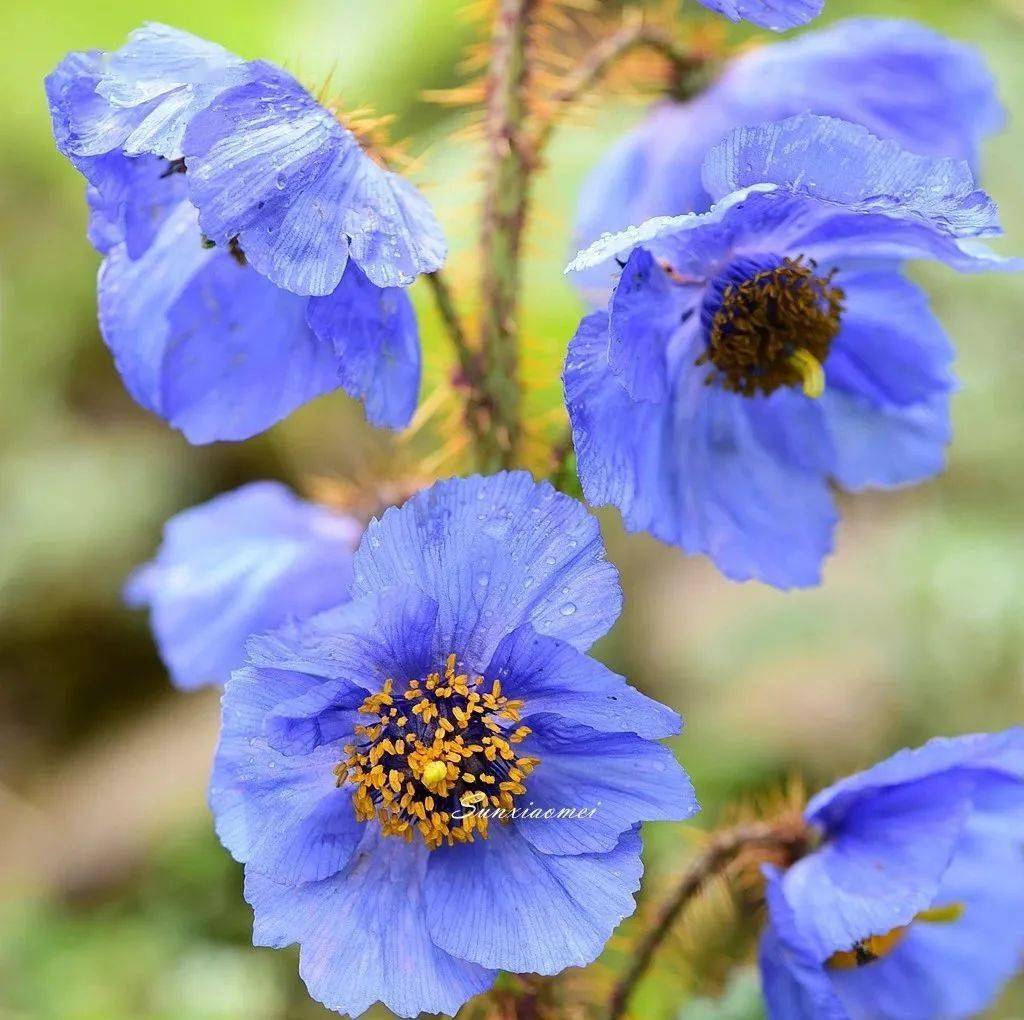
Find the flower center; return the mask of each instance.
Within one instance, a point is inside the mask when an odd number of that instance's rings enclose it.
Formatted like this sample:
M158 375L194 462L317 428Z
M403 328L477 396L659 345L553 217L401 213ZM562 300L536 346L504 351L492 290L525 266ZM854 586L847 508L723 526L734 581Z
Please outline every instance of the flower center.
M525 791L524 781L539 761L535 758L518 756L514 749L531 731L527 726L517 726L523 702L504 697L499 680L488 685L484 679L456 673L456 655L447 658L444 672L408 681L404 693L397 693L390 678L381 691L366 698L358 711L375 719L355 728L356 741L344 747L346 758L334 768L340 785L353 784L353 801L359 821L378 820L383 833L412 841L418 833L429 849L488 837L488 818L469 809L477 806L510 810Z
M854 944L851 949L834 953L826 962L827 968L835 970L850 970L870 964L890 954L903 940L909 930L910 924L893 929L885 934L872 936ZM930 908L917 914L911 923L949 924L961 919L964 912L964 904L957 902L946 906Z
M811 260L759 256L737 259L712 281L701 310L707 346L697 363L713 365L707 382L746 396L772 393L782 385L799 386L811 397L819 397L824 389L823 364L839 328L845 294L832 284L835 269L824 276L816 275L817 265Z

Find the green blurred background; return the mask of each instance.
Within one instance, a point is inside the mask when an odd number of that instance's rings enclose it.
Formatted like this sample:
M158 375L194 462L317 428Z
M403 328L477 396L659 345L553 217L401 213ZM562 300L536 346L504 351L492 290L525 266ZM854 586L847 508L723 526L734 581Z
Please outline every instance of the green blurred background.
M328 74L349 108L367 104L397 115L396 130L424 160L418 176L441 213L453 245L455 279L470 285L476 201L473 143L451 139L463 116L421 101L420 90L456 84L455 66L473 31L456 0L249 0L139 0L8 2L0 85L0 831L0 1017L4 1020L196 1020L324 1017L297 980L293 955L249 948L250 914L240 896L240 875L212 834L203 791L217 726L217 694L178 695L168 686L142 617L121 607L119 589L128 570L151 554L169 514L254 477L279 477L301 487L313 476L348 479L395 467L405 455L363 425L359 411L341 394L316 401L261 438L194 449L127 398L97 332L93 302L97 257L85 242L83 182L53 150L41 79L68 49L116 48L135 25L153 18L205 35L243 54L277 60L316 84ZM837 549L820 590L793 595L725 582L706 564L622 531L614 514L602 516L611 553L623 571L627 610L599 653L640 686L681 710L689 722L678 751L697 782L708 827L736 800L771 791L795 773L812 787L929 735L1006 727L1024 716L1024 458L1024 293L1013 277L961 277L930 267L920 274L959 347L963 388L955 403L956 439L946 476L918 490L846 500ZM534 412L539 418L557 406L559 365L581 307L561 276L577 184L601 152L643 109L637 101L610 99L560 130L538 189L538 214L530 242L525 315ZM828 19L859 13L914 17L981 47L999 79L1011 121L987 149L985 181L1002 206L1010 250L1024 251L1024 61L1024 2L1014 0L827 0ZM757 986L742 972L718 1007L730 946L714 961L683 941L641 991L636 1016L757 1017ZM670 875L689 844L677 829L653 827L648 841L651 882ZM449 365L424 293L418 290L428 353L428 389ZM1024 1017L1024 990L1016 987L990 1016ZM696 923L715 925L714 905ZM605 967L622 962L612 945Z

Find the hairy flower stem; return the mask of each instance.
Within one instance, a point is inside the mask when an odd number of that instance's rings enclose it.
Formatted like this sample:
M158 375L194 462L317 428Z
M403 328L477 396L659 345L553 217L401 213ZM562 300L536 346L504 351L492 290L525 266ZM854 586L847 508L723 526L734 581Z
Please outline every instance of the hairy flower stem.
M801 819L743 824L715 834L702 852L692 863L680 882L642 938L628 970L616 985L609 1005L608 1020L620 1020L625 1014L632 995L650 967L657 952L677 921L713 878L725 872L741 854L750 851L779 855L791 862L803 854L807 845L808 833Z
M669 61L678 80L682 82L695 71L703 67L707 60L699 54L680 48L668 32L645 21L642 12L635 12L625 19L621 26L598 42L574 71L550 98L551 112L537 127L531 143L532 150L538 153L545 147L563 109L586 96L617 63L635 49L650 48Z
M458 311L446 277L441 270L425 275L431 288L439 315L458 358L459 368L457 383L468 393L465 416L466 424L478 449L486 445L491 417L485 400L484 369L479 352L472 346Z
M521 429L520 412L521 399L518 358L518 313L522 232L525 224L531 159L523 128L527 115L526 92L530 71L527 53L531 18L537 0L498 0L487 89L486 133L488 149L481 242L482 272L482 349L484 365L483 389L492 424L480 448L482 467L489 469L512 466Z

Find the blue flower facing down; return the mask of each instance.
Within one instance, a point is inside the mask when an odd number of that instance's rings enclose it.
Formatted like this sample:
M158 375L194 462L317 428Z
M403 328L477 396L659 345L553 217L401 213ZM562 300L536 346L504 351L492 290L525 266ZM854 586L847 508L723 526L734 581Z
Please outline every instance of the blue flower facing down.
M591 268L617 255L622 268L607 309L584 318L569 348L563 377L583 490L591 503L618 505L630 530L644 530L691 553L707 553L730 579L758 578L781 588L817 584L822 561L832 546L836 512L829 486L832 480L849 490L914 483L940 471L949 434L952 349L920 290L900 273L906 258L937 258L963 271L1007 266L977 240L999 233L995 206L976 186L966 163L913 155L851 123L808 115L735 131L707 155L703 185L719 204L708 213L659 218L600 240L576 257L569 270Z
M352 602L250 642L247 665L233 674L225 689L221 738L209 795L220 839L245 868L245 893L255 912L254 941L261 946L301 945L300 972L315 999L355 1016L378 1000L400 1015L454 1011L491 985L498 970L551 973L593 961L620 920L632 912L641 872L639 824L645 820L686 818L698 810L689 781L669 750L656 741L679 731L680 718L586 655L587 648L612 625L622 605L616 572L605 559L596 522L581 505L521 472L440 482L368 526L356 555Z
M820 15L824 6L824 0L699 0L705 7L730 19L735 22L748 21L760 27L776 31L782 31L805 24Z
M297 498L287 487L274 482L256 482L179 514L166 523L163 542L154 560L139 569L127 583L125 595L131 605L150 607L152 627L163 659L176 686L186 689L225 682L233 669L243 664L246 639L277 627L290 618L304 618L347 601L351 590L353 555L361 529L355 520Z
M805 817L820 835L820 847L785 871L768 870L768 926L761 945L761 971L770 1020L928 1020L974 1016L986 1008L1024 961L1024 729L932 741L915 751L903 751L869 770L839 782L810 801Z
M699 95L684 102L665 100L655 105L639 125L619 140L588 176L579 195L576 231L578 247L585 247L604 233L621 230L655 216L705 211L713 200L701 180L705 154L734 128L806 113L832 116L866 126L877 137L892 139L911 152L966 160L977 170L981 141L1001 127L1004 117L995 82L979 53L914 22L865 18L847 20L793 39L744 51L728 62L718 79ZM603 301L607 296L607 274L595 269L577 279Z
M91 213L89 239L106 257L100 274L98 299L102 332L131 396L197 443L249 438L316 396L340 388L363 401L371 423L398 429L408 423L416 404L421 373L417 323L405 289L419 273L436 270L444 260L444 239L428 204L409 183L375 164L348 130L286 73L264 62L246 62L213 44L166 26L146 25L117 53L72 53L46 80L57 146L85 176Z

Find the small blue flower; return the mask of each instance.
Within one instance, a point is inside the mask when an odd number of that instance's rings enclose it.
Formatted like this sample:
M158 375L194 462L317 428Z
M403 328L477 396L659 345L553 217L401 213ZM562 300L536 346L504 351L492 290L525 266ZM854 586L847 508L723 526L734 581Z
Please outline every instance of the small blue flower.
M348 130L286 73L263 62L247 62L212 44L166 26L146 25L115 54L71 53L46 80L57 146L87 178L91 241L106 257L99 278L101 329L131 396L197 443L244 439L264 430L312 398L340 387L364 402L371 423L396 429L407 424L415 409L420 381L420 347L414 311L404 288L420 273L436 270L444 259L444 236L424 199L410 184L375 164Z
M618 505L630 530L644 530L689 552L708 554L730 579L758 578L781 588L817 584L823 558L831 550L836 516L830 481L852 490L917 482L940 471L949 434L952 348L919 289L901 275L906 258L934 257L964 271L1007 266L977 241L999 233L996 210L963 163L913 155L849 122L807 115L735 131L707 155L703 184L719 204L708 213L659 218L597 241L568 268L591 268L620 254L625 258L607 310L584 317L567 355L564 381L581 481L590 503Z
M354 520L297 498L287 487L270 481L252 483L179 514L166 523L163 542L155 559L137 570L124 591L129 604L151 608L151 622L161 655L176 686L189 690L208 684L222 684L243 662L247 638L277 627L290 618L304 618L348 600L352 581L352 558L361 530Z
M977 170L981 142L1003 125L1004 115L993 78L977 51L916 23L902 20L850 19L794 39L742 52L730 61L718 79L704 92L685 102L665 100L653 107L643 122L617 142L583 183L578 204L576 238L581 249L604 233L621 230L655 216L706 211L712 200L702 183L702 165L707 152L736 127L807 113L832 116L866 126L877 137L892 139L911 152L966 160ZM603 301L607 296L605 279L593 271L578 280Z
M735 22L748 21L760 27L776 31L782 31L805 24L820 15L824 6L824 0L699 0L703 5L711 10L721 14Z
M606 560L596 521L576 502L522 472L441 482L370 524L357 551L352 602L249 643L247 666L235 672L225 688L221 739L209 795L220 839L245 868L245 895L255 910L254 943L276 947L300 943L300 972L313 996L330 1008L357 1016L378 1000L400 1015L454 1011L493 982L499 969L549 974L594 960L619 921L632 912L641 872L639 822L686 818L698 810L689 779L659 739L679 732L680 719L584 653L617 618L622 603L616 572Z
M761 946L761 969L769 1017L774 1020L927 1020L973 1016L986 1008L1020 967L1024 952L1024 729L932 741L918 749L901 753L822 792L809 803L805 816L821 840L818 848L786 870L767 869L769 921Z

